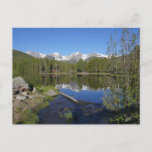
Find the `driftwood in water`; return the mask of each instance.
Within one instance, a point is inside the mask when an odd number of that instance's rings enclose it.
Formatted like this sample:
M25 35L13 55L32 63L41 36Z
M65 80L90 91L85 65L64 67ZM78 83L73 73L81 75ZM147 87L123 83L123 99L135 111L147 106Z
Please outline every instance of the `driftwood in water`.
M70 96L60 92L60 94L69 99L76 103L79 103L79 101L74 98Z

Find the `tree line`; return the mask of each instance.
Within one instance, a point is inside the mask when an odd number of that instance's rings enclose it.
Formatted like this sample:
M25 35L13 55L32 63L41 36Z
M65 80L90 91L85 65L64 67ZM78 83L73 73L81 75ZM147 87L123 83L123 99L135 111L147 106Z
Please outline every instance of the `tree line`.
M135 33L130 29L123 29L122 32L121 36L119 40L117 38L115 33L114 37L112 34L107 44L107 52L108 58L92 58L88 61L84 61L81 59L76 63L71 63L52 60L50 60L46 58L43 59L35 58L24 53L16 50L13 50L13 76L22 75L36 74L47 73L63 72L68 73L84 72L95 73L110 73L114 74L135 75L133 76L138 75L139 77L139 56L140 52L139 37L139 33Z

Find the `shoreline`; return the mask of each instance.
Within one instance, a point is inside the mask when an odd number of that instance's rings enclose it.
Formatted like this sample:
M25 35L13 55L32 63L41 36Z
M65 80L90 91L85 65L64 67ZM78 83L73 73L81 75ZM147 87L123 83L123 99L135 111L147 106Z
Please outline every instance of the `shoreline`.
M54 99L52 98L59 95L59 93L57 89L56 89L52 86L40 86L42 87L37 87L33 89L34 91L27 90L22 92L20 91L15 91L18 93L13 94L13 118L12 123L15 124L36 124L40 121L39 120L38 114L40 110L49 106L50 105L49 100L50 100Z
M95 75L108 76L118 76L116 77L127 76L123 74L119 74L105 73L93 73L83 72L69 73L61 72L58 72L54 73L41 73L39 74L46 75L70 75L68 74L75 75Z

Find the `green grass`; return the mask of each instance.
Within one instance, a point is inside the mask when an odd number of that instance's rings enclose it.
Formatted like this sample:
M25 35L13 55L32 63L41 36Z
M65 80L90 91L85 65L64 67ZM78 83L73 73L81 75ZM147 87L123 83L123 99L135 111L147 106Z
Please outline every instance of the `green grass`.
M46 100L43 101L43 102L38 105L34 108L33 109L34 112L37 113L42 109L49 106L50 103Z
M58 89L57 90L54 86L50 86L52 90L54 90L58 95L60 93Z
M133 113L121 114L115 116L115 117L109 119L109 120L111 123L122 124L126 123L127 124L139 124L139 113L137 112Z
M46 95L44 99L44 101L50 101L51 100L52 102L53 98L54 97Z
M39 119L36 113L31 110L26 110L26 112L25 110L23 114L22 121L19 123L26 124L36 124L39 120Z
M71 111L69 111L65 113L60 113L59 116L61 118L65 118L67 122L71 122L73 120L73 116Z
M19 106L17 109L17 113L20 113L22 110Z
M67 121L68 120L72 119L72 113L73 112L69 111L68 112L64 114L64 115Z
M23 112L22 116L22 120L19 122L16 123L20 124L34 124L38 123L39 120L38 113L40 110L48 106L49 106L49 102L48 101L44 101L32 109L29 109Z
M44 97L42 102L39 103L41 104L36 105L34 108L30 109L27 110L22 113L22 117L21 121L17 122L14 123L23 124L34 124L38 123L39 119L38 114L41 108L42 109L48 106L49 106L50 102L49 104L48 100L52 100L54 98L52 97L44 94L47 92L51 89L58 93L58 90L56 89L52 86L40 86L36 88L38 91L40 93L45 95L45 97ZM21 109L19 108L18 107L17 112L21 112ZM42 99L41 96L40 99Z
M35 89L37 89L39 93L45 94L46 93L51 89L57 93L58 95L59 93L58 89L57 89L53 86L49 86L51 85L47 86L39 86Z

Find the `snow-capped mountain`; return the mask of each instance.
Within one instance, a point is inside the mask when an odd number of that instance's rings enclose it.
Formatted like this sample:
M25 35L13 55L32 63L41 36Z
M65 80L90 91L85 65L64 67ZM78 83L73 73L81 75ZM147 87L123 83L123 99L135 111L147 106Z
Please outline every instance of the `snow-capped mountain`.
M62 55L57 52L55 52L49 55L50 56L54 57L54 59L59 61L62 60L63 60L63 59Z
M45 58L45 57L49 59L54 59L58 61L61 61L74 62L72 63L77 62L81 59L85 60L83 61L88 61L90 59L94 57L107 57L107 55L105 55L97 53L83 54L80 52L75 52L72 54L68 56L62 56L60 53L56 52L49 54L51 55L46 55L41 53L35 52L27 51L27 55L28 54L37 58Z
M46 56L46 54L39 53L37 52L28 51L26 52L29 56L30 55L37 58L45 58Z

